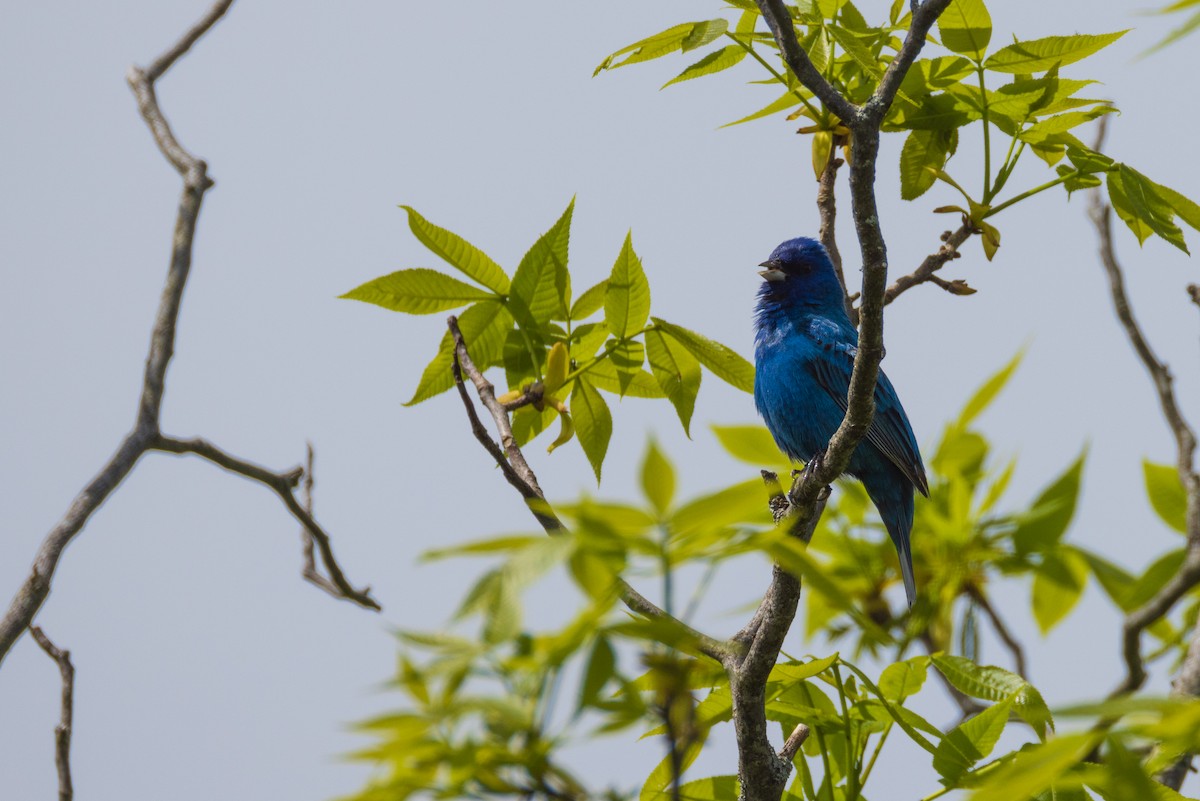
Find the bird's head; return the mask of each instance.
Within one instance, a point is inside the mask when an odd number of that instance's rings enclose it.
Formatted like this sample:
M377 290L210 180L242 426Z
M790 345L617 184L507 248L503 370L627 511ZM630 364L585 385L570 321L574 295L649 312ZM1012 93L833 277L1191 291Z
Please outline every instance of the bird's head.
M805 237L800 237L786 241L778 246L760 266L764 282L759 292L760 304L767 303L787 309L805 309L828 314L839 312L844 315L843 291L827 251L818 241Z

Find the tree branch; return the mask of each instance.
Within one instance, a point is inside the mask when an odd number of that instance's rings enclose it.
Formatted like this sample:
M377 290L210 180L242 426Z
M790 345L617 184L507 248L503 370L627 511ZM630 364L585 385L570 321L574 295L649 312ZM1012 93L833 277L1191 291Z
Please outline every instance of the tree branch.
M507 480L522 496L534 517L547 533L553 535L565 533L566 528L548 502L512 431L511 423L506 407L497 401L494 387L473 362L455 316L451 315L446 321L455 345L455 356L452 366L456 386L471 424L473 434L499 467ZM618 579L617 587L622 600L629 609L649 619L668 621L692 641L697 651L724 665L740 650L734 643L713 638L696 630L661 609L622 579ZM464 373L474 386L481 402L491 415L504 444L503 448L493 439L480 419L465 386Z
M152 449L174 454L192 454L202 457L226 470L262 484L276 493L289 511L301 524L315 544L330 578L319 576L315 584L336 597L351 601L363 607L379 611L381 607L370 594L370 588L356 589L349 582L333 554L330 537L296 498L294 490L306 473L301 466L283 473L277 473L229 454L201 438L185 440L160 435L150 444Z
M34 558L30 574L17 591L0 622L0 663L30 625L48 596L57 567L64 550L148 450L160 448L166 440L160 435L159 422L169 364L172 357L180 307L191 266L195 231L205 193L213 186L205 162L182 147L160 109L154 83L226 14L233 0L221 0L148 68L131 67L126 76L140 112L161 152L184 180L174 228L170 261L151 335L136 421L102 469L75 498L60 521L44 538ZM289 490L290 502L303 514ZM373 600L363 605L379 608Z
M937 251L927 256L913 273L898 277L886 291L884 300L885 304L889 304L906 291L920 284L931 282L954 294L970 294L971 291L964 281L960 280L945 282L934 274L950 261L959 258L961 254L958 249L976 230L969 222L965 222L953 232L945 231L942 236L943 243Z
M59 786L59 801L72 801L73 791L70 764L70 750L73 721L74 668L70 659L70 652L56 647L39 627L33 626L30 630L31 636L42 649L58 665L62 682L60 723L55 729L55 757Z
M840 94L821 74L797 40L790 13L782 0L755 0L772 33L788 67L804 86L814 93L834 114L847 123L858 118L860 109Z
M819 239L829 255L843 292L845 309L852 322L857 323L857 312L853 306L853 300L843 270L842 258L836 242L836 181L838 169L843 165L843 160L836 157L837 148L844 144L843 137L835 136L827 163L820 176L816 200L819 216Z

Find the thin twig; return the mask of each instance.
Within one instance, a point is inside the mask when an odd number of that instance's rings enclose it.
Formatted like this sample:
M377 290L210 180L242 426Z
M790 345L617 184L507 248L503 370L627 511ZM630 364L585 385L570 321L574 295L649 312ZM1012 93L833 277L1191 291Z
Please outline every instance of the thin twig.
M358 590L350 584L333 553L330 537L296 498L295 489L305 474L304 468L298 467L283 473L277 473L229 454L205 440L198 438L183 440L161 435L150 444L152 449L174 454L192 454L202 457L226 470L262 484L276 493L289 511L309 534L321 556L322 563L329 574L329 578L315 583L335 597L351 601L366 608L380 611L381 607L371 595L369 586Z
M843 264L836 238L836 181L838 170L844 162L836 156L837 148L846 142L844 137L835 135L828 160L820 176L816 201L819 217L819 239L829 255L843 292L845 308L852 322L857 323L857 315L843 270Z
M1021 645L1012 634L985 594L971 584L968 589L968 594L974 601L979 608L983 610L997 634L1008 649L1013 658L1017 673L1028 681L1029 676L1024 653Z
M56 647L39 626L32 626L30 630L31 636L42 649L58 666L62 680L60 722L55 729L55 757L59 786L59 801L72 801L73 791L70 763L70 751L73 723L74 668L70 658L70 651Z
M497 401L494 387L473 362L456 317L451 315L446 322L455 345L455 356L452 366L456 386L470 422L473 434L502 471L507 481L521 494L534 517L548 534L557 535L565 532L566 528L548 502L512 431L511 422L505 406ZM710 637L696 630L666 612L641 594L622 579L618 579L617 586L621 599L629 609L649 619L667 621L690 640L695 650L723 664L740 652L736 644ZM493 439L482 422L466 389L464 375L474 386L481 402L491 415L504 444L503 448Z
M945 281L934 274L946 264L961 256L959 249L962 245L976 230L970 223L965 222L952 232L946 231L942 237L943 243L936 252L931 254L910 274L898 277L886 291L884 300L885 304L889 304L906 291L918 285L929 282L937 285L953 294L969 294L973 292L963 280Z

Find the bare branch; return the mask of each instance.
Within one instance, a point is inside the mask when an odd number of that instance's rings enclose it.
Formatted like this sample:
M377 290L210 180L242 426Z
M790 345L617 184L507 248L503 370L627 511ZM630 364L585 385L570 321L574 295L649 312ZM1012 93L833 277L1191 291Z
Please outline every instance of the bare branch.
M566 528L548 502L513 433L507 408L496 399L494 387L473 362L455 316L451 315L446 322L455 344L455 358L452 363L456 386L471 424L473 434L503 472L506 480L521 494L534 517L547 533L553 535L565 533ZM740 652L734 643L713 638L696 630L661 609L622 579L618 579L618 589L622 600L629 609L649 619L668 621L690 639L697 651L723 664ZM481 402L491 415L504 444L503 448L494 441L479 417L465 386L464 373L474 386Z
M938 18L949 5L950 0L925 0L918 5L914 1L910 27L900 49L889 65L874 93L862 108L862 115L872 127L878 128L892 104L904 78L919 53L923 48L929 31Z
M889 304L906 291L922 283L931 282L954 294L969 294L969 289L963 281L945 282L934 274L950 261L959 258L961 254L958 249L976 230L969 222L965 222L953 232L947 231L942 236L943 243L936 253L929 254L913 273L898 277L886 291L884 300L885 304Z
M59 801L72 801L73 791L70 764L70 748L72 735L73 717L74 669L70 659L70 652L56 647L39 627L33 626L30 631L32 637L42 649L58 665L62 682L60 723L55 729L55 757L59 786Z
M121 483L146 451L162 446L159 423L168 367L173 354L178 316L191 265L195 231L205 193L214 185L207 174L207 165L180 145L158 104L154 83L186 52L223 17L233 0L221 0L148 68L130 67L127 78L140 112L161 152L184 180L176 218L169 265L151 335L135 425L102 469L75 498L60 521L44 538L34 559L30 574L17 591L0 622L0 663L30 625L48 596L61 554L103 503ZM288 496L301 514L305 514L289 491Z
M366 608L380 610L380 606L370 594L370 588L356 589L349 582L334 556L329 536L295 497L294 491L306 473L300 466L283 473L277 473L229 454L203 439L183 440L160 435L151 444L152 449L174 454L194 454L208 460L226 470L262 484L275 492L290 512L301 524L315 543L329 578L315 583L336 597L351 601Z

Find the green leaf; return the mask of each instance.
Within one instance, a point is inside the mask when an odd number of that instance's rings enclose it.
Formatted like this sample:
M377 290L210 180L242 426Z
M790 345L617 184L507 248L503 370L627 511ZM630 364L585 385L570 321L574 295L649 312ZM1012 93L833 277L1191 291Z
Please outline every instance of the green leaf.
M702 364L718 376L735 387L749 393L753 393L754 381L754 368L749 362L730 348L689 330L657 318L651 318L657 328L692 354Z
M656 382L674 407L686 433L690 437L690 422L701 382L700 362L687 350L655 328L647 331L644 337L647 355L651 371Z
M1179 217L1193 229L1200 230L1200 205L1178 192L1160 184L1154 183L1155 190L1170 206Z
M662 801L670 798L670 789L674 775L675 767L675 755L669 753L653 770L642 787L639 796L639 801ZM683 771L693 763L703 747L703 739L688 744L679 757L679 770Z
M1053 36L1035 40L1015 43L1007 46L990 55L984 63L985 68L992 71L1013 74L1027 74L1044 72L1056 66L1066 66L1089 56L1119 40L1128 30L1108 34L1092 35Z
M1029 799L1050 787L1071 768L1082 760L1092 749L1102 736L1090 732L1056 737L1045 743L1024 747L1010 763L990 773L978 788L968 797L968 801L1015 801L1019 799Z
M597 637L589 655L580 690L579 698L577 704L577 712L595 703L604 687L615 675L616 659L614 651L607 637Z
M642 343L634 340L626 340L615 342L610 342L611 348L610 359L616 371L620 396L624 396L631 384L642 371L641 369L645 359L645 348Z
M950 731L938 746L933 758L933 766L947 782L955 783L980 760L986 758L993 750L1008 721L1012 705L1009 699L987 708Z
M1035 570L1032 587L1032 609L1041 633L1045 635L1072 611L1081 598L1086 585L1089 570L1087 562L1071 549L1060 548L1045 554L1041 565Z
M1162 465L1143 460L1143 467L1146 491L1154 510L1167 525L1181 533L1186 533L1187 494L1176 468L1168 465Z
M602 71L651 60L667 55L678 50L687 51L711 42L724 33L728 26L727 20L721 19L699 22L692 22L680 24L627 46L610 55L594 70L593 77ZM616 60L624 55L624 59Z
M919 656L887 666L881 674L878 687L885 698L894 703L900 703L919 692L923 686L927 676L927 670L930 660L928 656Z
M779 98L757 111L751 114L720 126L722 128L734 126L773 115L803 103L801 99L796 92L800 90L786 92Z
M1019 675L995 666L981 666L965 658L941 653L931 656L933 664L952 685L962 692L972 697L997 702L1012 699L1015 711L1044 739L1048 728L1053 729L1053 720L1048 708L1037 689Z
M618 395L639 398L662 398L666 396L654 377L643 369L621 377L611 359L595 363L585 373L589 381L598 389ZM623 379L627 381L623 388L621 383Z
M408 206L400 206L409 214L409 225L412 232L422 244L449 264L486 287L500 294L508 293L510 284L507 275L491 258L459 236L430 223L412 208Z
M414 314L429 314L466 305L473 301L495 297L487 292L431 269L418 268L396 272L372 280L351 290L339 297L370 303L390 310Z
M1024 350L1017 353L1010 362L995 374L987 379L975 392L965 405L956 422L957 427L965 428L971 424L979 414L983 412L994 400L1008 382L1023 358Z
M678 798L682 801L736 801L740 793L740 786L736 775L725 775L694 780L684 783L679 789Z
M539 238L522 259L513 277L509 305L512 315L523 328L540 331L553 319L567 319L570 300L570 277L567 267L570 231L575 202L573 198L564 212L551 228Z
M457 318L469 354L478 368L482 370L499 363L502 356L505 338L513 323L512 318L499 301L488 300L476 303ZM455 386L452 371L453 355L453 341L448 331L442 338L437 354L425 369L413 395L404 405L412 406L437 395Z
M954 149L953 144L957 138L956 128L947 130L914 130L906 138L901 152L900 161L901 195L904 200L913 200L925 193L937 180L936 172L944 167L949 153Z
M668 86L726 70L741 62L747 54L746 50L739 45L730 45L719 50L711 52L695 63L689 66L678 75L663 85L664 89Z
M1130 611L1131 607L1125 605L1124 600L1130 588L1134 582L1134 577L1124 569L1087 550L1077 548L1073 549L1083 557L1106 595L1124 611Z
M645 326L650 310L650 289L640 260L634 250L629 232L615 263L607 283L604 306L606 323L611 334L618 339L627 338Z
M981 61L990 41L992 30L992 20L982 0L953 0L940 17L937 23L942 45L952 51L966 56L976 61Z
M575 384L571 397L571 412L575 423L577 436L589 461L592 466L599 485L601 477L601 469L612 433L612 419L607 404L587 379L581 376L575 380Z
M738 523L771 524L771 516L768 510L768 495L761 478L755 478L692 500L676 510L671 519L671 526L676 535L682 537L694 536L701 532L717 530Z
M758 467L786 465L790 462L780 451L769 431L762 425L732 425L726 426L712 425L711 428L723 448L734 458Z
M1028 512L1021 516L1012 537L1019 552L1026 552L1052 549L1062 538L1073 518L1080 489L1082 470L1087 453L1086 448L1075 461L1049 486L1040 493Z
M728 29L728 22L723 18L716 19L693 23L692 27L682 42L681 47L682 52L688 52L711 43L724 34Z
M942 56L929 59L920 59L914 62L901 84L901 90L907 95L913 96L924 95L940 89L945 89L958 83L964 78L973 73L974 68L968 60L960 56Z
M829 25L824 28L860 68L869 76L877 79L881 73L879 63L868 47L863 44L856 36L843 28L833 25Z
M907 102L900 98L894 103L887 119L888 125L893 128L912 130L951 130L964 126L974 120L980 119L980 112L968 104L949 94L936 94L922 97L918 102Z
M671 505L676 487L676 479L674 469L671 463L662 452L652 438L648 443L647 450L641 466L641 485L645 495L657 513L661 516L665 514Z
M1140 242L1144 242L1146 228L1186 253L1189 253L1181 231L1173 221L1174 210L1157 192L1154 183L1127 165L1120 164L1117 171L1108 172L1107 179L1110 199L1117 214L1138 236ZM1134 225L1132 220L1136 220L1139 225Z
M603 307L607 289L607 278L587 290L576 300L570 310L570 320L577 321L585 319Z

